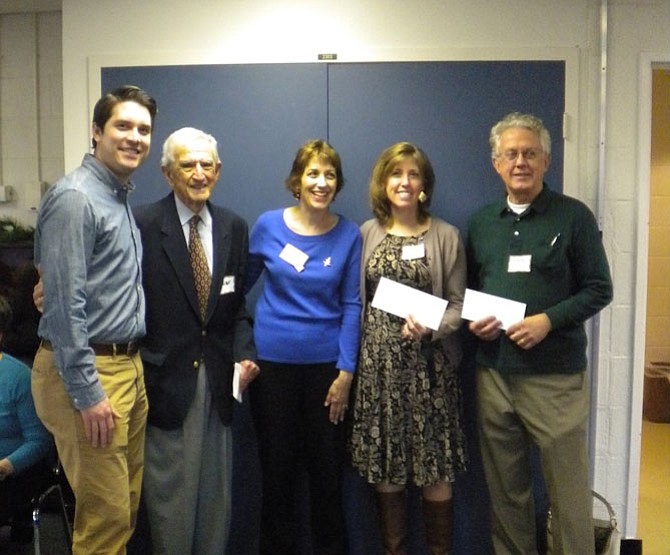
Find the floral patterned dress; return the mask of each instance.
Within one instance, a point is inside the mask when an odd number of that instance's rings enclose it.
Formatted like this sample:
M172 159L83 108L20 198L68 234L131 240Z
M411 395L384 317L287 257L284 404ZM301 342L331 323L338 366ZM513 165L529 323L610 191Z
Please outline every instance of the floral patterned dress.
M359 362L355 380L351 441L350 446L353 465L369 483L387 482L400 485L413 484L420 487L434 484L439 481L453 481L456 473L465 469L466 463L465 437L461 427L461 396L454 362L450 360L442 341L429 342L427 338L421 342L403 339L400 332L404 319L372 307L370 303L382 276L431 294L431 274L426 257L410 260L402 260L402 246L416 244L423 238L387 235L371 255L366 265L366 302Z

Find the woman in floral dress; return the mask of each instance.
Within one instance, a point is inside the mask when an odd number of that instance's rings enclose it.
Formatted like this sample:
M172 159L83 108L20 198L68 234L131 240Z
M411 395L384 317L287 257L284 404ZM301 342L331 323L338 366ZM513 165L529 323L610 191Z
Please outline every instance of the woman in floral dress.
M363 249L361 272L361 298L363 307L362 338L355 384L350 448L354 467L375 489L383 541L386 555L404 555L406 551L406 489L409 484L420 486L427 543L432 555L445 555L451 550L453 513L451 484L457 472L465 469L465 440L460 420L461 396L456 372L461 353L456 332L461 322L461 312L466 280L465 254L457 229L428 213L435 178L430 162L422 150L409 143L396 143L382 152L373 168L369 191L374 217L362 225ZM370 306L376 288L382 276L447 300L448 304L438 330L427 329L410 315L404 319Z

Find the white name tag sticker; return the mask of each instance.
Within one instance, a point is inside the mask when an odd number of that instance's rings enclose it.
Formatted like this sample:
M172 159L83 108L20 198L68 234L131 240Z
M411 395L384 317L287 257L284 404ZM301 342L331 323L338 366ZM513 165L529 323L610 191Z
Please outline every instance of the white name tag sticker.
M420 243L415 245L406 245L402 247L402 260L413 260L423 258L425 255L425 247L424 243Z
M508 273L516 273L525 272L527 273L531 271L531 255L530 254L526 255L510 255L508 263Z
M298 272L302 272L309 256L297 248L290 244L286 244L279 256L283 260L295 268Z
M233 275L224 276L224 277L220 293L221 295L225 294L234 293L235 291L235 276Z

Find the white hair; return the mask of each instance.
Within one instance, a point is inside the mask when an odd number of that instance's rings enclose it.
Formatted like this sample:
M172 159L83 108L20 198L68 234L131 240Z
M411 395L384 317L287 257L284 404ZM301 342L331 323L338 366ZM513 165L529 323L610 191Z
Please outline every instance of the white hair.
M162 154L160 162L161 168L165 168L171 165L175 162L175 158L174 154L177 147L182 146L188 146L192 143L199 140L203 140L209 144L214 158L215 164L219 162L217 143L216 139L211 135L198 129L191 127L183 127L170 134L163 144Z

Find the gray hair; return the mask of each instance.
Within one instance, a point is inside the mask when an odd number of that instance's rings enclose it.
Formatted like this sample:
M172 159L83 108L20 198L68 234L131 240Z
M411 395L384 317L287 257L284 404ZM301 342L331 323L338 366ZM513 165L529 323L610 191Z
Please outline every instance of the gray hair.
M211 135L198 129L191 127L183 127L170 134L163 144L162 154L160 164L160 168L166 168L172 165L175 161L175 149L180 146L188 146L192 143L199 140L203 140L210 145L214 158L214 162L218 164L220 160L218 155L217 140Z
M550 135L543 123L541 119L531 114L526 114L518 112L513 112L508 114L501 120L493 126L490 132L489 141L491 149L491 156L493 160L499 156L499 149L501 137L504 132L513 128L524 128L536 134L539 138L543 150L546 156L551 156L551 142Z

